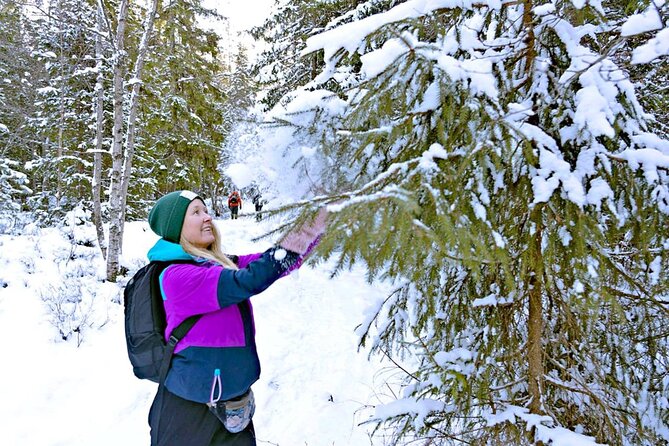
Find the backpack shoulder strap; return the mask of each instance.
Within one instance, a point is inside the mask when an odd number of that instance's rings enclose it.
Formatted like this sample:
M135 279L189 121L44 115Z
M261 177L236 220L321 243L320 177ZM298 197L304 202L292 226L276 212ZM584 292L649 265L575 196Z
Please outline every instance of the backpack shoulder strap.
M160 369L159 386L163 386L167 376L176 345L182 339L201 317L203 315L195 315L189 317L174 329L169 338Z
M159 386L163 386L167 375L175 348L177 344L190 330L201 317L203 315L194 315L187 318L172 331L168 340L166 349L160 369ZM194 264L198 262L185 260L183 261L177 261L155 262L159 264L156 279L169 266L173 264Z
M190 330L201 317L202 315L192 315L186 319L172 331L169 339L168 344L172 344L176 345Z

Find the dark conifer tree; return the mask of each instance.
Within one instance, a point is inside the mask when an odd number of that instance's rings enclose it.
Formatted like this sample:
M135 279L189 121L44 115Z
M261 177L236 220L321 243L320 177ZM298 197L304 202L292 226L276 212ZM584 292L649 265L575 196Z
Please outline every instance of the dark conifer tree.
M271 16L260 26L250 32L255 39L266 43L266 48L260 55L254 65L253 72L262 87L264 96L260 102L269 110L278 103L285 94L300 86L304 85L316 76L324 66L324 61L321 53L302 55L307 37L334 26L356 20L387 9L391 5L403 2L396 0L344 0L324 1L293 0L278 3Z
M205 188L209 183L218 183L218 149L222 144L225 136L224 107L226 101L221 82L222 67L218 59L220 38L215 32L201 29L197 21L198 17L217 18L216 12L203 8L201 0L165 1L163 11L156 22L155 33L147 66L147 77L141 111L142 128L138 140L140 145L135 162L136 179L130 193L151 200L153 195L145 192L161 193L178 188Z
M31 207L41 209L46 219L57 218L84 200L91 201L91 156L85 152L91 148L92 139L90 130L93 126L93 98L96 78L95 41L90 30L95 28L95 10L89 1L67 0L52 0L43 2L34 20L34 30L29 43L43 71L41 79L35 83L36 99L36 111L32 120L33 136L40 146L31 164L34 181Z
M35 112L35 84L41 69L35 62L28 43L28 28L30 24L23 16L20 3L13 0L0 0L0 210L19 210L31 192L29 170L25 164L32 160L32 152L38 148L31 130L30 118Z

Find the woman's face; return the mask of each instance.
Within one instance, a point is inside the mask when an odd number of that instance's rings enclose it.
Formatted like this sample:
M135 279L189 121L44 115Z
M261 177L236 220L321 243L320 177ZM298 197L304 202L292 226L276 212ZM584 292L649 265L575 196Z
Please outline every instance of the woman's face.
M216 240L212 228L213 222L207 211L205 204L199 199L195 199L188 206L181 232L182 236L193 245L200 248L206 249Z

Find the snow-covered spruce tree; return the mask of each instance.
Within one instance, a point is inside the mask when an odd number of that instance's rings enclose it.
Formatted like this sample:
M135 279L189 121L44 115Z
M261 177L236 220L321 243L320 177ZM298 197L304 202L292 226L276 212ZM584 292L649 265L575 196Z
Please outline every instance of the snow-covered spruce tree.
M305 57L301 55L308 37L332 26L368 16L401 1L393 0L277 0L272 14L262 25L252 29L251 34L255 39L264 42L263 50L253 68L253 72L259 82L263 86L264 96L261 102L267 110L275 106L285 94L309 81L323 68L323 60L320 54L315 53Z
M397 287L361 328L362 340L375 352L394 353L406 363L406 386L400 401L377 408L377 420L392 429L392 444L549 444L591 443L586 437L611 445L655 445L669 442L667 338L667 238L669 143L648 132L647 119L625 67L617 64L621 43L637 34L632 61L666 64L667 6L662 0L646 5L576 1L536 2L532 0L465 2L449 0L410 0L373 17L336 27L307 41L306 53L323 50L327 68L287 104L286 122L311 109L312 134L322 134L319 157L334 168L338 188L349 187L320 249L323 255L339 253L339 268L364 260L372 276L396 280ZM318 88L333 80L348 88L336 94ZM334 187L335 178L324 178L325 186Z
M223 89L227 100L224 106L225 112L226 128L231 129L235 122L244 118L249 109L253 106L254 97L258 90L252 77L249 71L249 62L247 53L247 49L242 42L237 44L233 64L226 73L222 75Z
M68 0L44 1L33 12L34 29L31 41L34 56L43 67L43 78L32 87L38 91L35 106L37 110L32 122L35 133L34 138L41 146L36 150L31 161L32 174L40 179L33 184L34 194L30 199L32 207L40 210L45 219L61 218L83 200L90 200L91 195L90 162L93 158L85 153L90 147L90 128L94 125L91 107L95 83L95 54L94 37L89 30L95 27L95 7L88 1Z
M23 173L17 170L17 162L6 157L0 156L0 214L8 213L11 214L21 209L19 198L27 195L31 192L27 185L27 176ZM0 225L0 232L2 232L2 228Z
M30 48L26 44L28 23L24 18L20 4L13 0L0 0L0 212L8 210L13 213L22 208L21 204L30 193L26 163L32 160L33 136L28 118L34 115L34 104L35 88L33 83L37 74Z
M226 169L236 161L245 159L250 154L255 152L254 135L258 131L257 117L253 110L254 102L259 89L251 74L247 50L244 44L240 42L237 46L231 65L221 79L226 100L223 106L226 132L225 143L220 152L219 159L219 170L222 174L221 180L217 186L221 192L219 200L212 200L213 209L216 215L222 215L227 206L227 196L231 190L238 187L225 173ZM208 196L215 198L217 194Z
M621 42L621 48L613 56L616 63L626 67L630 79L636 84L643 87L636 90L638 99L646 112L652 113L655 119L648 122L649 129L665 139L669 138L669 96L666 91L669 84L669 64L656 59L650 63L631 63L632 57L640 57L641 51L646 51L642 47L638 48L647 37L643 34L629 36ZM651 43L651 47L657 45L659 50L662 45L661 41L669 38L669 36L665 36L662 40L658 40L657 44ZM653 22L658 17L651 15L647 17ZM625 16L618 15L617 19L622 20ZM637 4L632 2L628 8L632 7Z
M142 127L139 136L138 156L134 166L134 183L130 194L136 197L137 203L151 203L151 193L158 195L176 188L200 188L217 181L217 148L223 143L225 132L222 109L226 102L219 77L222 70L217 60L220 38L215 32L202 29L197 17L216 18L216 12L203 7L201 0L190 0L164 3L164 9L157 19L146 69L147 78L144 88L140 116ZM145 215L145 209L141 207L131 213L132 217Z

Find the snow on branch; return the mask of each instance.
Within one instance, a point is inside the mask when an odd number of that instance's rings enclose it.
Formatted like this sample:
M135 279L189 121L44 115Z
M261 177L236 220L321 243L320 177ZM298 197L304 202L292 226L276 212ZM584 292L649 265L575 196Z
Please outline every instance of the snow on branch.
M577 444L581 446L603 446L590 437L579 434L558 426L554 426L554 422L550 416L531 414L527 408L512 405L508 405L503 411L499 411L485 415L488 426L494 426L498 424L509 422L515 424L517 418L526 423L528 429L535 428L535 441L539 441L556 446L564 446Z
M621 28L621 35L627 37L660 30L656 35L640 46L633 51L632 60L632 64L637 64L648 63L660 57L669 55L669 28L663 24L662 12L667 13L669 8L665 0L653 0L643 12L630 16Z
M662 153L655 149L646 148L642 149L627 149L615 157L627 161L632 169L642 168L647 181L652 184L659 181L658 169L669 169L669 156Z
M355 52L360 46L362 41L368 36L385 25L408 19L422 17L440 9L457 8L469 10L476 6L486 5L494 9L500 9L502 1L475 2L471 0L410 0L396 6L388 11L367 17L361 20L345 24L339 27L311 37L307 41L302 54L305 55L321 49L325 50L325 59L328 60L342 48L351 53Z

